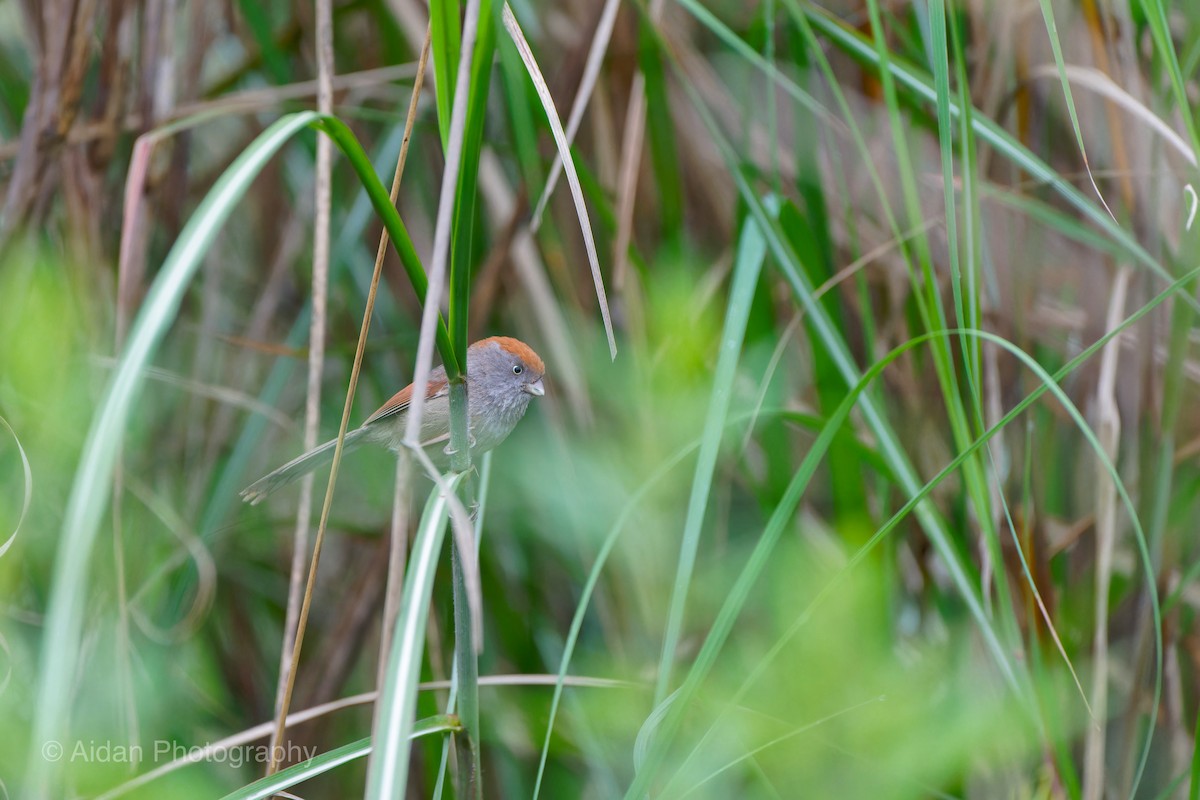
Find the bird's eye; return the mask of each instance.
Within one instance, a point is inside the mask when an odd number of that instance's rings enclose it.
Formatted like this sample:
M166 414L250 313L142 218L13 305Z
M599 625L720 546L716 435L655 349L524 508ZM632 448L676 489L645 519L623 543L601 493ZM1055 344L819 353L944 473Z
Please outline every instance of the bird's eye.
M519 364L517 364L512 367L513 375L519 375L523 373L523 367Z

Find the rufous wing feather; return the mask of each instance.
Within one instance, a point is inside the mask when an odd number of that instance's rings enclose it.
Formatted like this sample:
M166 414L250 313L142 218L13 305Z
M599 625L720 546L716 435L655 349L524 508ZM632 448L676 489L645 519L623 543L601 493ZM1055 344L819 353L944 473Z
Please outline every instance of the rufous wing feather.
M363 423L363 428L381 419L389 417L407 410L410 406L414 387L410 384L398 392L386 402ZM446 394L448 389L448 382L444 379L433 378L428 383L429 390L424 398L428 401Z

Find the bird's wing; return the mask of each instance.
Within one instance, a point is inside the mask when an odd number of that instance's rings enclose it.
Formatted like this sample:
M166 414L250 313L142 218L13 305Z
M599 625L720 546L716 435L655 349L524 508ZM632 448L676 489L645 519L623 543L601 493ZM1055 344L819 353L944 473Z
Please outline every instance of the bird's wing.
M407 410L410 406L414 387L411 384L398 392L369 417L363 424L365 426ZM427 384L428 388L425 399L427 401L444 396L448 393L448 383L444 376L439 377L432 374Z

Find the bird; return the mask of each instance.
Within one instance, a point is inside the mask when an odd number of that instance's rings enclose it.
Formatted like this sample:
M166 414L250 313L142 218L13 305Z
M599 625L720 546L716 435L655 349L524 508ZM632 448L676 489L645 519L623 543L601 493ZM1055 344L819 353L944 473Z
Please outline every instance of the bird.
M545 395L543 361L528 345L512 337L494 336L474 342L467 350L466 379L469 448L476 455L489 451L504 441L523 417L531 400ZM414 386L410 384L388 400L360 426L344 435L343 453L365 445L383 446L397 453L402 447ZM428 374L419 440L435 464L444 469L450 462L449 430L450 420L449 384L444 366L439 366ZM243 489L240 495L245 502L256 505L271 493L332 461L336 443L335 438L281 466Z

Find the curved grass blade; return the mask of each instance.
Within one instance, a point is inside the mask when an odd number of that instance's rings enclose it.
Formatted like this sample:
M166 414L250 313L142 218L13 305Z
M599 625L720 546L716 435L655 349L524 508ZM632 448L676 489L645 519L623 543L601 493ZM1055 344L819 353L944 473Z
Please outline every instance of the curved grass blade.
M90 561L113 472L117 447L125 432L132 406L139 394L147 365L174 319L185 292L219 230L264 164L295 134L320 118L315 112L302 112L284 117L266 129L221 176L188 221L149 290L87 436L66 510L45 623L33 742L28 764L29 788L32 796L53 796L61 793L55 788L61 777L39 753L39 743L63 739L68 723L72 682L78 666Z
M372 749L370 736L318 755L254 782L225 796L222 800L260 800L271 797L288 788L369 754ZM461 725L455 716L439 715L418 721L413 727L410 739L441 732L457 732L461 730Z
M1116 222L1115 218L1096 182L1087 153L1069 80L1067 74L1055 17L1049 0L1039 0L1044 22L1051 46L1071 124L1088 179L1106 213Z
M615 360L617 350L613 328L589 217L577 172L572 159L568 142L547 84L509 4L505 2L502 13L503 22L525 66L541 100L562 161L575 205L592 273L594 285L608 341L611 357Z
M392 243L420 301L424 305L429 286L428 277L405 226L390 198L390 193L376 173L368 156L349 127L336 116L317 117L317 126L335 141L354 169L376 212L387 229ZM445 322L438 311L436 325L435 340L449 379L456 379L462 371L453 348Z
M1060 73L1068 80L1097 94L1130 113L1133 118L1140 120L1163 139L1164 143L1186 160L1193 167L1197 166L1197 157L1191 146L1163 119L1155 114L1143 103L1114 81L1106 74L1094 68L1075 65L1064 65ZM1030 77L1059 77L1059 69L1047 65L1032 71Z
M0 423L12 437L22 463L24 478L24 487L22 508L12 532L0 546L0 558L6 553L14 542L26 517L32 503L33 485L33 478L30 463L25 450L15 432L4 417L0 416Z
M416 291L423 297L427 283L419 260L396 209L352 131L337 118L307 111L285 116L270 126L230 165L196 209L173 246L144 301L85 442L68 505L47 613L37 716L34 723L34 743L62 739L67 726L70 683L77 667L89 562L101 516L107 503L107 487L113 472L116 447L124 432L148 363L176 315L185 292L223 223L264 165L296 133L311 125L328 134L349 159L388 230ZM53 795L57 778L34 746L28 761L30 784L34 794ZM449 374L457 374L459 368L439 314L437 338Z

